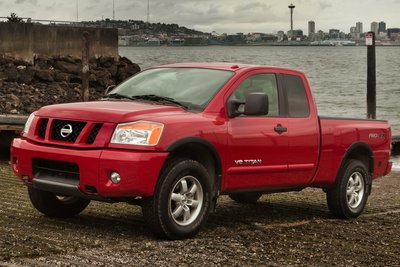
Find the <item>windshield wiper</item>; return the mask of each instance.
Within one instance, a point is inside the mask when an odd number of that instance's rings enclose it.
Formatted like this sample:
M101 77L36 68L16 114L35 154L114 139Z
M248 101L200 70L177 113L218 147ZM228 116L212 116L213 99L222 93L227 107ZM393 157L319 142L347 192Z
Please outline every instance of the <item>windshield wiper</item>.
M160 96L152 94L148 95L137 95L130 97L134 99L148 100L158 102L171 103L179 106L185 109L189 109L189 107L172 98L168 97Z
M106 98L121 99L126 99L135 100L136 98L121 94L117 93L114 93L106 95L103 99Z

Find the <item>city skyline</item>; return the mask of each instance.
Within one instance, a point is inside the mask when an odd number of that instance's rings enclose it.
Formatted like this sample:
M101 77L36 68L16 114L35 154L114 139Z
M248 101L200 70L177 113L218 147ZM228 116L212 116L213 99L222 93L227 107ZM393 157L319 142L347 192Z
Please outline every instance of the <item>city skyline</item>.
M204 0L200 1L190 0L149 0L150 10L149 18L150 22L173 23L205 32L215 31L219 33L256 32L274 33L278 31L290 31L290 11L288 7L292 2L296 7L293 14L293 28L302 30L307 33L309 21L315 21L315 31L321 30L327 32L331 29L338 29L343 32L349 32L350 27L355 26L356 22L362 22L364 26L364 31L369 31L371 22L385 21L387 28L400 27L400 18L397 14L400 7L400 1L392 0L377 1L367 0L363 1L357 0L350 1L340 0L333 2L325 0L308 0L286 1L272 0L268 1L256 0L249 0L245 2L238 0ZM21 17L29 17L33 19L42 19L75 21L77 16L76 2L78 3L79 19L88 21L109 18L113 18L115 10L115 19L128 20L147 20L147 0L126 1L116 0L63 1L59 0L16 0L12 1L0 1L0 9L5 13L0 16L8 16L12 11Z

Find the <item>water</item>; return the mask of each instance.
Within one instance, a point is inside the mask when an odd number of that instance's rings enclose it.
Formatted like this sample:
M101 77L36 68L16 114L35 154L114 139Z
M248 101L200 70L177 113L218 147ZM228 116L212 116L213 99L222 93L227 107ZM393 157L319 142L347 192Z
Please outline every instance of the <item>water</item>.
M279 66L297 69L305 72L309 79L317 104L319 115L362 118L366 118L366 99L367 47L247 47L209 46L207 47L120 47L119 53L136 63L143 69L154 65L181 62L230 62ZM377 63L377 118L389 120L394 133L400 133L400 81L400 47L377 47L376 51Z
M400 172L400 156L393 156L391 161L393 162L392 169L392 171Z

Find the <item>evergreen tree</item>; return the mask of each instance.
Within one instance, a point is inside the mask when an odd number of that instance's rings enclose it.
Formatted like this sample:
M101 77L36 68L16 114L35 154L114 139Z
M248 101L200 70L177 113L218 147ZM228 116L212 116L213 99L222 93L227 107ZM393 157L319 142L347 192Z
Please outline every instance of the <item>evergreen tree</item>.
M10 16L8 18L7 16L8 22L23 22L23 19L17 16L16 13L12 12Z

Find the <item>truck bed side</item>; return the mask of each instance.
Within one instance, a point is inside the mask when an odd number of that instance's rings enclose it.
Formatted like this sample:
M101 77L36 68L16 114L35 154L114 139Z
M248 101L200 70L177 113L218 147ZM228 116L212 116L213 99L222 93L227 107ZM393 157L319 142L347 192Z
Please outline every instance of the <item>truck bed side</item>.
M334 183L339 170L346 158L356 158L371 162L368 168L372 174L372 178L376 178L387 174L390 168L389 165L390 155L391 133L390 127L387 121L354 119L323 117L319 117L321 136L321 147L319 168L318 169L312 183L315 185L323 186L330 185Z

